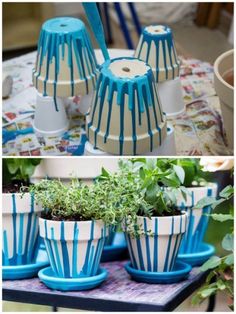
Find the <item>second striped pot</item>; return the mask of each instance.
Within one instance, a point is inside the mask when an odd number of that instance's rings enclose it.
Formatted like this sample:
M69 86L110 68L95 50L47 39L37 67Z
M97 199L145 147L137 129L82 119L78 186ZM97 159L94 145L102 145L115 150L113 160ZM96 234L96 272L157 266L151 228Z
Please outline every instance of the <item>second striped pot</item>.
M140 237L133 237L127 232L125 233L130 257L133 268L140 270L151 272L168 272L172 270L175 264L176 259L183 235L186 231L187 219L187 213L183 213L175 216L157 217L153 217L150 219L146 217L139 217L137 222L141 231Z

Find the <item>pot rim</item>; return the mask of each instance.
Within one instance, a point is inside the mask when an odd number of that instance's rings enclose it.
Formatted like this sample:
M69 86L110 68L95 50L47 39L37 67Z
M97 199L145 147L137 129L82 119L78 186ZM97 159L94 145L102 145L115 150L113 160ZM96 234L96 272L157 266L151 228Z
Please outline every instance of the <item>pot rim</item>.
M157 219L155 218L160 219L167 219L165 220L170 219L172 219L172 217L177 217L179 218L184 216L188 216L188 213L185 211L181 211L181 214L179 215L161 216L154 216L150 218L149 217L141 216L137 216L137 218L142 219L146 218L151 220L153 219Z
M210 188L216 188L217 190L218 184L215 182L206 182L206 185L198 186L184 187L187 189L192 190L196 190L196 191L198 190Z
M64 224L68 224L67 225L78 223L76 224L91 224L92 222L93 221L96 223L101 223L105 225L105 224L102 219L97 220L92 220L80 221L73 221L67 220L69 221L60 220L56 221L58 220L47 219L40 217L39 216L39 220L51 222L57 224L64 222Z
M231 90L234 91L234 87L225 81L221 75L220 76L219 70L219 66L224 59L232 54L234 54L234 49L231 49L220 55L216 60L214 64L214 73L218 80L225 86Z

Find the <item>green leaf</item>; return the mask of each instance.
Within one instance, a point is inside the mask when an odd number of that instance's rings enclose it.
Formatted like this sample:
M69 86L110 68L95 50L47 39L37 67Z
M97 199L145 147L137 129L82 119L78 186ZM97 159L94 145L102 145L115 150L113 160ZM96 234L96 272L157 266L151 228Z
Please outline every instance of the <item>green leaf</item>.
M175 165L173 165L173 167L175 171L175 172L179 179L182 184L183 184L185 178L185 174L184 170L181 166Z
M101 176L104 177L108 178L110 175L106 169L102 167L102 171Z
M234 263L234 254L232 253L233 254L229 254L225 259L225 263L229 266L233 265Z
M217 291L217 288L207 288L205 289L201 291L200 290L200 294L202 298L206 298L208 297Z
M214 256L212 257L201 266L201 271L207 271L209 269L213 269L221 264L221 258L217 256Z
M216 221L223 222L230 220L234 220L234 219L233 215L229 214L213 214L209 215Z
M145 180L145 172L143 168L140 168L139 171L140 178L143 180Z
M229 198L232 196L233 196L234 190L234 188L230 185L227 186L219 193L220 197L228 199Z
M229 251L233 251L234 249L234 239L233 234L226 234L222 241L222 246L225 250Z
M196 208L202 208L206 206L209 206L215 203L216 199L215 197L205 197L203 198L199 201L198 202L195 207Z

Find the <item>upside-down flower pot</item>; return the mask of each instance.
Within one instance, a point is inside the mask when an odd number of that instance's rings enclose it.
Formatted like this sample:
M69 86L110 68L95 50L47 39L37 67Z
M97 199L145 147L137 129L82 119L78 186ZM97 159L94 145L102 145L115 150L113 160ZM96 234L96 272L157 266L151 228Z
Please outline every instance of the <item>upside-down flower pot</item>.
M155 79L156 83L162 82L168 80L172 80L179 76L180 62L177 56L172 34L172 31L169 27L161 25L155 25L151 26L148 26L144 28L137 47L135 53L135 57L143 60L151 66Z
M46 100L37 101L37 106L35 114L35 130L39 135L54 136L62 135L64 131L68 128L68 122L65 118L65 110L62 103L66 98L76 96L82 96L81 101L81 105L84 111L84 101L88 107L95 88L98 67L96 59L88 33L83 22L78 19L70 17L59 17L48 20L44 23L41 30L38 45L37 55L35 67L33 70L33 83L38 92L43 96L47 96L52 97L51 102ZM40 113L47 112L48 116L47 120L47 124L45 127L44 118ZM52 101L55 107L51 106ZM89 109L86 106L86 111Z
M157 217L153 217L150 219L146 217L138 217L137 223L139 227L143 231L139 237L135 237L129 234L127 227L125 233L130 257L133 268L144 271L153 272L168 272L173 269L181 242L183 236L186 230L187 220L187 213L183 213L175 216Z
M214 67L214 84L216 92L219 97L220 101L222 115L225 129L229 147L233 150L234 138L234 88L233 83L229 79L233 80L234 74L234 49L226 52L219 56L215 62ZM228 75L228 81L226 80Z
M93 91L95 87L97 68L97 63L90 39L83 22L78 19L70 17L59 17L48 20L44 23L42 27L38 43L38 48L35 68L33 71L33 81L34 85L39 92L45 96L60 97L68 97L76 95L86 95Z
M40 235L44 240L50 263L55 276L62 278L77 278L88 277L97 275L102 252L106 237L108 234L108 229L101 220L93 221L83 221L79 222L73 221L53 221L40 218L39 222L40 226Z
M87 117L86 125L88 140L94 147L111 154L118 155L136 155L152 151L156 148L160 146L165 139L167 132L166 119L162 111L162 107L157 92L151 69L146 63L135 58L127 57L122 57L107 61L102 65L97 83L95 96L89 113Z
M194 253L198 252L203 242L204 237L207 230L209 219L209 215L211 212L211 206L207 206L200 209L193 208L202 198L207 197L216 197L217 193L217 184L210 183L205 186L191 187L187 188L189 195L187 193L187 198L185 201L182 195L177 196L177 206L180 210L188 213L188 221L187 226L186 233L183 239L180 249L180 254L185 254Z
M26 265L34 262L38 252L39 242L38 221L39 217L38 216L41 209L35 204L34 195L26 192L23 196L19 193L2 193L2 242L3 240L2 249L2 265L7 266Z
M152 25L144 28L135 52L135 56L146 62L151 66L156 83L158 83L157 87L164 112L168 115L176 115L182 113L184 110L184 104L181 85L179 76L180 66L180 61L178 58L175 47L172 31L169 27L161 25Z

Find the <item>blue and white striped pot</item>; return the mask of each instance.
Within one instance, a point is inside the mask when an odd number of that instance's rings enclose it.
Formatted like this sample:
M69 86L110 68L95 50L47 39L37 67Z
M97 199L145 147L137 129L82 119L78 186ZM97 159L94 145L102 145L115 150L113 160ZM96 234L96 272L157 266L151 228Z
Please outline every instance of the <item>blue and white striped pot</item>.
M168 272L173 269L182 238L186 230L187 220L187 212L177 216L157 217L153 217L150 219L146 217L139 217L137 222L143 232L139 237L135 238L130 235L127 231L125 233L128 246L128 249L132 264L135 269L152 272Z
M2 249L2 262L3 266L23 265L33 263L35 260L38 250L39 245L38 218L39 212L42 210L35 202L33 194L27 193L22 196L20 193L2 193L2 238L3 242Z
M190 192L185 201L182 195L177 196L177 206L180 210L188 213L188 220L186 233L183 239L180 249L179 253L184 254L194 253L198 252L199 248L203 241L205 234L207 230L209 219L209 215L207 215L211 213L211 206L207 206L203 208L199 209L193 208L202 198L207 196L212 197L216 197L217 193L217 184L210 183L206 186L198 187L190 187L186 189Z
M176 51L172 34L172 31L169 27L161 25L152 25L144 28L142 33L137 47L134 56L144 61L150 65L152 69L155 79L156 83L174 79L179 76L180 66L180 61L178 58Z
M40 218L39 222L40 228L40 235L44 240L46 248L49 258L50 264L56 276L66 278L74 278L95 276L98 270L102 252L106 237L108 234L108 229L101 220L91 221L83 221L79 222L73 221L53 221Z

